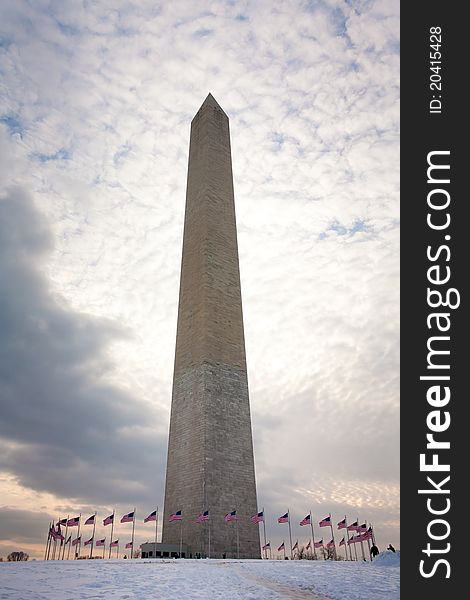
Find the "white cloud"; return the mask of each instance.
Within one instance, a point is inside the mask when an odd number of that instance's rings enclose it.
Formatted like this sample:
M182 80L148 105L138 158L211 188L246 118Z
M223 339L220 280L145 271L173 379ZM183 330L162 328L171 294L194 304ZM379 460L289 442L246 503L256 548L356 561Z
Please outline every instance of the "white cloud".
M161 418L154 427L165 436L171 391L190 119L210 90L230 117L249 376L260 501L271 496L274 509L279 507L272 488L308 490L326 506L351 506L361 485L382 499L369 502L377 509L376 524L398 521L398 129L398 2L204 2L197 5L183 0L156 8L154 2L121 2L112 9L99 3L55 2L44 5L19 1L0 8L0 68L4 82L0 97L0 127L3 180L30 190L53 235L53 252L41 268L51 284L53 295L75 311L120 322L128 337L109 340L107 382L127 391ZM339 495L336 474L346 489ZM298 511L305 510L298 492ZM288 486L281 484L289 470ZM163 470L157 485L164 486Z

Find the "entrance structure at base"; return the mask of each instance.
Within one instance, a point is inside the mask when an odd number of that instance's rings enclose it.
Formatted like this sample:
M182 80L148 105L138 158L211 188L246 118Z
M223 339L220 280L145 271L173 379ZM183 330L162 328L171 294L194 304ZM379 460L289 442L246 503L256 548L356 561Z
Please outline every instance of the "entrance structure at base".
M182 540L192 554L198 553L216 558L261 558L258 526L250 523L250 517L258 511L257 504L242 309L230 142L229 119L210 93L191 122L191 130L175 360L168 450L162 542L166 544L178 544ZM169 522L170 514L182 510L182 521ZM209 521L196 523L197 515L209 510ZM238 520L226 523L223 516L235 510Z

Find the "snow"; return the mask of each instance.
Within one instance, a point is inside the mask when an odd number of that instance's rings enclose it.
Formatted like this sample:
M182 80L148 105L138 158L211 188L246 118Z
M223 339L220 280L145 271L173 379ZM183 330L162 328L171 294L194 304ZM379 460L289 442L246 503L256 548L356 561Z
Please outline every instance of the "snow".
M0 563L0 599L25 600L99 599L106 596L115 599L157 598L161 600L207 599L242 600L275 600L280 599L299 600L309 598L313 600L399 600L399 553L384 552L372 562L357 562L240 560L149 560L35 561L20 563Z

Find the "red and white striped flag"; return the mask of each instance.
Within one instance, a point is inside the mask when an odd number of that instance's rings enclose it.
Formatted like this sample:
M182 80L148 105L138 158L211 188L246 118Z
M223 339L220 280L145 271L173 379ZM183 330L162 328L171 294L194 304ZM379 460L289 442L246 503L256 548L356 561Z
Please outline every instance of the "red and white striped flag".
M331 517L329 516L319 522L319 527L323 527L330 526L331 524Z
M264 522L264 515L263 511L261 511L251 517L251 521L253 524L257 524L261 522Z
M309 525L311 522L311 517L309 513L300 523L300 526Z
M93 540L93 538L90 538L90 539L84 542L85 547L86 546L92 544Z
M327 548L331 548L334 547L334 540L332 540L334 539L330 540L330 542L328 542L326 546Z
M110 544L110 547L117 547L119 544L119 540L116 540Z
M339 546L345 545L345 538L343 537L339 544Z
M357 519L356 521L348 526L347 527L347 531L357 531L358 523Z
M285 549L285 544L283 541L282 543L278 548L277 550L280 551Z
M157 512L156 510L151 513L144 519L144 523L150 522L152 521L156 521L156 512Z
M236 521L237 519L236 510L226 514L224 518L225 522L227 522Z
M287 511L286 513L278 518L278 523L284 523L289 522L289 514Z
M126 549L128 548L132 548L133 546L133 542L128 542L130 543L127 543L125 547Z
M314 542L314 546L315 548L319 548L323 546L323 540L321 540L317 542Z
M262 550L265 550L270 548L270 542L266 543L262 548Z
M340 529L346 528L347 527L346 522L346 516L344 519L337 524L337 528Z
M69 519L67 522L67 526L69 527L78 526L80 521L80 517L74 517L76 518Z
M103 520L103 525L106 526L113 523L114 519L114 512L113 514L108 516L108 517Z
M107 538L104 538L100 540L97 540L95 545L98 547L103 546L105 546L105 539Z
M81 536L77 538L72 541L72 546L75 546L79 544L81 540Z
M170 522L177 521L181 521L182 519L182 513L181 509L170 515L169 520Z
M93 525L95 522L95 516L97 515L93 515L87 519L84 524L87 525Z
M200 513L196 519L196 522L201 523L209 520L209 511L207 510L201 513Z
M120 523L134 522L134 511L131 512L125 515L121 518Z

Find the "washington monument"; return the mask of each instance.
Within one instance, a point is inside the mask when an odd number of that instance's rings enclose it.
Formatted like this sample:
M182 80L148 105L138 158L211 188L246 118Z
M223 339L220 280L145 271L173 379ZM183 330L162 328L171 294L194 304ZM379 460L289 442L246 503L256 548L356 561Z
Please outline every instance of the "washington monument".
M258 511L257 503L242 310L229 128L229 119L210 93L191 122L191 129L176 346L168 451L162 542L176 545L182 540L194 557L196 553L217 558L261 558L258 526L250 523L250 517ZM196 517L204 511L209 511L209 521L197 524ZM182 510L182 521L169 522L170 515ZM224 515L236 510L237 521L225 522Z

